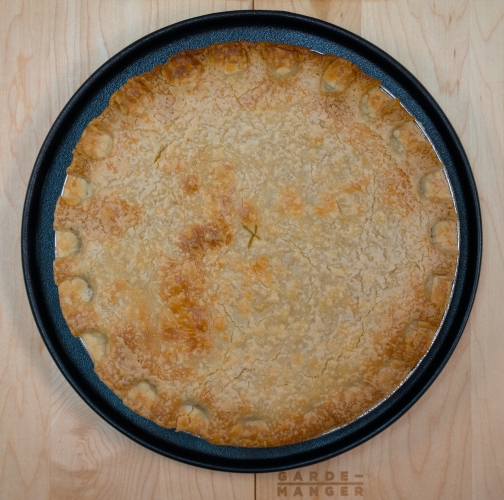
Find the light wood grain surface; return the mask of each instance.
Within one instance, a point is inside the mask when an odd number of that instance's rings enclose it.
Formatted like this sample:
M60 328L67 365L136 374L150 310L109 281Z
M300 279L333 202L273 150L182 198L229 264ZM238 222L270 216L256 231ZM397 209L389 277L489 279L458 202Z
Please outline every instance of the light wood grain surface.
M269 500L281 498L360 498L375 499L504 499L504 291L504 2L500 0L157 0L0 0L0 499L164 499ZM456 351L436 382L408 413L380 435L348 453L307 469L280 474L244 475L208 471L177 463L148 451L112 429L83 403L59 372L47 352L32 319L23 284L20 257L20 225L25 192L36 155L54 119L81 83L108 58L140 37L159 28L190 17L217 11L254 8L292 11L333 22L360 35L387 51L421 80L447 114L460 137L471 162L479 192L484 226L484 255L479 289L471 318ZM337 486L318 484L323 481L353 483Z

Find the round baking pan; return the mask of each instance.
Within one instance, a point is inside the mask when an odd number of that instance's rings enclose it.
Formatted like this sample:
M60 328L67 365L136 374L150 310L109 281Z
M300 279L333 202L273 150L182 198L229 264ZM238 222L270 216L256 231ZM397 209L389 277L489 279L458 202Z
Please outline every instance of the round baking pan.
M380 49L356 35L336 26L315 19L288 13L264 11L239 11L215 14L187 20L159 30L137 41L109 60L82 85L62 111L50 131L37 158L27 191L22 223L22 259L26 289L35 320L48 349L62 373L86 403L115 428L140 444L158 453L183 462L212 469L239 472L265 472L304 466L330 458L357 446L383 430L407 411L432 383L448 360L463 332L475 295L480 267L482 244L482 232L478 197L470 166L458 137L441 109L422 85L400 64ZM371 411L347 425L322 436L297 444L273 448L254 449L216 446L192 435L162 428L130 411L95 375L92 362L81 342L70 334L62 315L52 269L54 246L53 217L56 201L61 192L74 147L88 123L105 109L112 93L121 87L130 77L149 70L179 51L234 40L269 41L305 46L318 52L336 54L352 61L368 74L381 80L385 88L398 98L424 127L445 166L451 184L460 222L459 235L460 249L458 267L452 298L440 330L428 353L399 389Z

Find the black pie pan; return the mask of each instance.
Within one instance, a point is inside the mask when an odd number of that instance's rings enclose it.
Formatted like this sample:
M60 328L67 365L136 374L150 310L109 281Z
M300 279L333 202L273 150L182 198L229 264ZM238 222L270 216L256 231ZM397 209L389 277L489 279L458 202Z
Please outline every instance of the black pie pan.
M265 11L237 11L208 15L177 23L150 34L129 46L105 63L82 85L64 108L52 127L38 155L27 190L22 223L22 262L27 293L34 317L47 348L64 376L87 404L112 426L138 443L160 454L190 464L217 470L240 472L266 472L310 465L345 452L373 437L395 421L413 405L433 382L448 360L463 332L476 292L482 252L482 230L478 197L472 173L461 143L445 115L426 89L399 63L374 45L354 34L336 26L314 19L289 13ZM297 444L273 448L254 449L215 446L198 437L162 428L130 411L94 374L92 362L80 341L71 335L62 316L52 269L54 251L53 212L65 178L65 171L72 158L72 151L86 125L107 106L110 95L132 76L149 70L156 64L166 62L169 56L180 51L232 40L270 41L305 46L318 52L335 54L353 61L368 74L381 80L385 88L392 92L423 125L445 166L452 188L460 222L459 238L460 252L452 299L437 337L426 356L399 389L371 411L347 425L320 437Z

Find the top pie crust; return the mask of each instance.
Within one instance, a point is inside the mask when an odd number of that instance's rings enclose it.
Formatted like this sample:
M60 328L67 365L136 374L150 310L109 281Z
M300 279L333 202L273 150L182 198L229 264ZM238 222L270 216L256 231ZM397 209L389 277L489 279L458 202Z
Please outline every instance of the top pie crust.
M151 71L130 79L111 99L106 110L89 124L76 146L65 186L55 211L56 251L54 270L63 314L72 333L85 341L99 377L131 409L162 426L195 433L216 444L256 447L275 446L303 441L349 422L379 403L398 386L427 351L447 307L456 268L458 248L457 216L444 172L432 148L403 106L380 89L380 84L347 60L298 47L268 43L235 42L179 53Z

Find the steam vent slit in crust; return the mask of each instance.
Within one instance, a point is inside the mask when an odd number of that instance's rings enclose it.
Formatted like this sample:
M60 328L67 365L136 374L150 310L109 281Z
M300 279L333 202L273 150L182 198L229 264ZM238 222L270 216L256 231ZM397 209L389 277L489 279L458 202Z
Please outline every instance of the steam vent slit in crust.
M233 42L175 54L164 64L133 78L113 94L105 111L90 122L75 148L64 189L55 209L56 253L54 270L62 311L71 332L84 340L99 378L132 410L164 427L196 434L215 444L255 447L277 446L306 440L354 420L393 392L426 353L447 307L458 258L457 217L445 173L431 146L404 108L380 89L380 82L364 74L350 61L298 47L268 43Z

